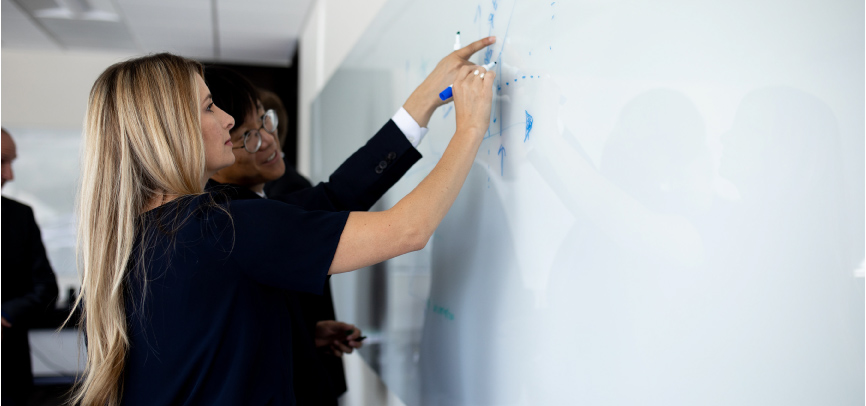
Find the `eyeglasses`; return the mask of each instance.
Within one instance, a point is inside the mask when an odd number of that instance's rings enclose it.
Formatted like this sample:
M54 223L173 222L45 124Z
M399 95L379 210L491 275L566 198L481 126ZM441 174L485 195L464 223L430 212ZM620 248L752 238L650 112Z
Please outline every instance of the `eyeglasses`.
M274 109L268 109L260 119L262 124L258 129L248 131L243 134L243 146L239 147L234 147L234 149L244 148L249 153L255 153L261 148L262 139L259 130L263 129L271 134L276 131L278 124L278 118Z

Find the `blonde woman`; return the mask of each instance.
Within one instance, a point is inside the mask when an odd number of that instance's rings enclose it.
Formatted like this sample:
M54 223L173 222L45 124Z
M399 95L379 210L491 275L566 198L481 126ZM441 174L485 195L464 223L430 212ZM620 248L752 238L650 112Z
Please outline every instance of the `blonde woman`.
M420 185L391 209L381 212L311 212L270 200L227 201L203 192L204 183L217 171L234 163L230 134L234 120L212 103L199 63L168 54L159 54L119 63L107 69L92 86L87 114L80 205L79 249L83 278L81 299L88 350L86 373L72 400L86 405L145 404L294 404L289 333L291 328L281 292L287 290L310 292L321 291L326 275L355 270L423 247L452 204L464 182L488 124L495 74L477 66L455 66L443 79L453 79L457 129L439 163ZM430 88L432 104L438 91ZM490 37L478 49L493 42Z

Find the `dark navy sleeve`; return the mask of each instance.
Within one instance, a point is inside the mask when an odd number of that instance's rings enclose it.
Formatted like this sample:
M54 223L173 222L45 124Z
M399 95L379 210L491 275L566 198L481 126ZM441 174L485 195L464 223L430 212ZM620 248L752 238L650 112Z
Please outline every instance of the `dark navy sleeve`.
M320 183L314 187L284 195L270 196L269 198L300 206L309 210L348 211L367 211L421 158L421 154L414 148L393 120L389 120L367 143L353 154L335 171L331 175L328 182Z
M231 257L247 276L259 283L287 290L321 294L343 230L349 214L344 212L306 211L299 207L268 200L263 199L233 201L229 203L234 231L234 239L231 250Z

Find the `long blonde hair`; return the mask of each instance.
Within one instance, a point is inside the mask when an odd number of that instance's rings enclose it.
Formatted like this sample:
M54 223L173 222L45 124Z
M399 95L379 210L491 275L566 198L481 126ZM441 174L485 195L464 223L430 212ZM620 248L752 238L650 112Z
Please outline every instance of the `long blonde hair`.
M166 195L182 196L202 193L205 170L205 158L200 119L197 74L202 76L202 66L194 61L164 53L134 59L110 66L97 80L90 93L85 123L81 179L78 201L78 261L82 287L76 306L82 308L81 324L87 338L87 358L84 375L74 390L71 402L86 405L117 405L121 400L123 371L129 345L124 297L128 267L139 225L137 220L149 202Z

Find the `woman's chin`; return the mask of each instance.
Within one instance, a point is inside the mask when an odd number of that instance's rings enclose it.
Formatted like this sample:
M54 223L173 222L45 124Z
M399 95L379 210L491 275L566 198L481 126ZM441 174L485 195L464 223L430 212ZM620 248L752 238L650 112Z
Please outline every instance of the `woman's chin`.
M219 164L212 166L208 165L209 170L215 173L221 170L233 165L235 161L235 157L232 153L232 155L223 158L223 160L219 162Z

